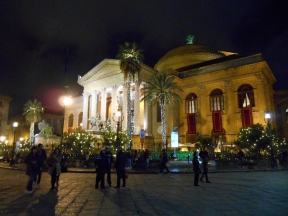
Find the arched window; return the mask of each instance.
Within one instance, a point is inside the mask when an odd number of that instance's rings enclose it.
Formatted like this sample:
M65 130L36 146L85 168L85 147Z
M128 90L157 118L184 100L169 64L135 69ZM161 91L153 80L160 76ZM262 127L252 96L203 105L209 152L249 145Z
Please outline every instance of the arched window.
M223 93L220 89L216 89L212 91L210 95L210 111L217 111L224 110L224 100Z
M73 127L73 125L74 115L72 114L70 114L68 120L68 125L69 129L71 127Z
M83 112L80 112L78 118L78 127L82 127L82 124L81 126L83 119Z
M185 100L186 100L185 104L186 102L185 110L186 114L197 113L198 108L197 101L197 95L193 93L192 93L188 95Z
M238 106L239 108L250 107L255 107L254 96L253 87L251 85L247 84L242 84L238 89Z

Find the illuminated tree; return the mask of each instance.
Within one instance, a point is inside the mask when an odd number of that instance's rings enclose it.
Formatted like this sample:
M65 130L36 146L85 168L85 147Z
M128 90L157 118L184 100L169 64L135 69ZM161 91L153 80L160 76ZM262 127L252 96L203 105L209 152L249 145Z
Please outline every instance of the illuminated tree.
M128 137L130 141L132 136L131 107L131 97L130 99L131 84L133 81L138 82L138 75L140 71L141 67L140 63L143 59L142 50L138 50L136 43L133 43L125 42L123 47L121 44L119 47L119 52L117 56L120 60L120 69L124 76L125 83L127 87L127 127ZM129 143L127 147L127 148L131 148L130 143Z
M256 153L257 154L257 158L259 159L260 153L261 151L270 153L271 149L278 151L285 146L286 146L286 142L285 139L282 139L276 135L275 134L273 130L270 137L269 129L267 127L265 130L264 126L258 123L250 126L241 128L239 133L238 136L238 140L234 142L237 145L241 148L245 148L252 152Z
M117 142L116 143L117 137L117 132L112 129L111 126L108 126L108 128L106 124L106 127L101 136L103 140L104 145L106 146L110 146L112 150L116 150ZM121 146L127 143L130 143L131 140L129 139L127 131L123 131L122 133L119 133L119 137L120 143Z
M200 134L198 137L197 135L197 139L201 144L202 148L205 148L208 149L206 148L210 149L212 144L212 139L208 137L202 137Z
M20 155L25 156L29 154L31 150L30 145L30 144L29 140L23 140L22 142L21 140L19 147L19 151Z
M64 133L63 138L63 143L59 145L63 152L67 154L74 154L75 157L79 159L87 152L91 152L95 150L95 145L100 139L94 136L90 133L80 129L73 129L71 133Z
M34 127L35 123L41 120L41 113L43 113L44 109L42 106L41 102L38 102L35 98L34 101L30 100L24 105L23 114L24 116L25 114L25 118L30 124L30 145L31 147L33 142L34 144Z
M178 86L176 82L173 82L175 78L174 76L168 76L164 73L159 73L161 74L156 74L151 77L146 83L145 87L143 89L142 87L144 97L143 97L142 101L147 101L149 105L159 103L161 109L161 113L162 135L162 145L163 147L164 145L167 152L166 131L166 104L171 104L171 101L178 102L182 102L182 100L178 94L175 93L178 91L182 91L182 89Z

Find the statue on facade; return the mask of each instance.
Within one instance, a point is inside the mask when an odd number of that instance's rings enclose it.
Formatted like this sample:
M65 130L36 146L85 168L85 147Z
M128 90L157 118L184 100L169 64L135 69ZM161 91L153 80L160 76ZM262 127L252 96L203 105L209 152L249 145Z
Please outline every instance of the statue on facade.
M94 130L92 129L97 130L99 129L99 127L100 123L101 125L100 115L98 114L97 113L96 117L91 117L87 120L90 122L91 128L89 129Z
M187 44L193 44L194 42L194 35L188 35L186 38Z
M47 136L52 135L53 131L53 128L46 122L44 121L46 120L42 120L42 122L38 123L38 128L40 131L39 135L40 134Z

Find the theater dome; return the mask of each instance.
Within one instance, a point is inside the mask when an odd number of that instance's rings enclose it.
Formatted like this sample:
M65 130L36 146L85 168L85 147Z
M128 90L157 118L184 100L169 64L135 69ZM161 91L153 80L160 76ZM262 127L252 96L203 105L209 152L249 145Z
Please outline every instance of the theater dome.
M175 69L184 67L190 65L192 65L219 58L225 56L224 54L219 52L220 51L215 50L208 46L202 45L193 44L190 44L183 46L173 49L167 53L158 61L154 67L156 70L161 71L168 69Z

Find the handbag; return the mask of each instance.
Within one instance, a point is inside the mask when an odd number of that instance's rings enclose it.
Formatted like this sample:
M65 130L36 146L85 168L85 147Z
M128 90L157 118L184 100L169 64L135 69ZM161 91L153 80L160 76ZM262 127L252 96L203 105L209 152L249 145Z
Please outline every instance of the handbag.
M129 173L126 169L125 171L125 178L128 178L129 174Z
M46 162L48 167L53 167L54 165L54 158L53 157L49 157Z

